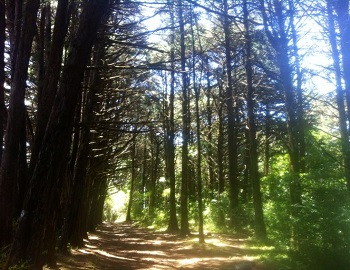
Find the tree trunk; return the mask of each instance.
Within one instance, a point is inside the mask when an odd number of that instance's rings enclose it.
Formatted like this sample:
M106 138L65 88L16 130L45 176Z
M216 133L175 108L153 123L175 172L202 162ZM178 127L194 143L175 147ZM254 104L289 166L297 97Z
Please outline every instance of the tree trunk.
M342 85L342 74L340 62L340 58L339 51L337 45L337 35L335 29L335 19L333 15L333 0L327 0L327 14L328 20L329 40L331 47L332 52L333 64L335 72L336 84L336 100L338 109L339 119L339 123L341 138L342 155L343 155L345 175L348 190L350 193L350 185L349 187L350 179L350 150L349 135L349 131L347 127L347 119L345 106L344 93Z
M196 82L196 69L195 62L196 64L195 51L196 53L195 38L193 24L191 24L192 48L192 77L193 85L195 96L195 105L196 127L196 132L197 136L196 140L197 146L196 173L197 183L197 191L198 213L198 225L199 239L199 243L205 243L204 235L204 231L203 208L202 173L202 153L201 130L200 119L201 117L199 108L200 96L200 91L199 87ZM191 5L191 22L193 19L193 8Z
M292 248L298 249L300 237L299 226L293 221L298 220L300 207L302 203L302 195L300 173L301 169L300 164L300 133L297 115L298 106L302 106L302 104L297 104L297 100L292 78L293 70L290 61L290 49L288 45L289 41L287 35L286 25L285 24L286 16L283 12L283 3L280 1L274 1L274 9L278 32L272 33L269 29L267 16L265 8L265 0L260 0L265 32L270 42L277 54L277 64L279 68L280 76L284 92L285 110L287 121L288 143L288 149L290 160L290 180L289 184L290 194L292 224L291 243Z
M218 214L217 225L220 227L225 225L225 215L223 207L223 200L222 195L225 190L224 164L224 121L223 108L224 92L222 83L219 82L219 98L220 102L218 102L218 121L219 121L217 145L217 153L218 175L218 181L217 185L218 185L217 189L218 195L218 210L217 208Z
M28 68L31 49L36 27L36 18L40 0L33 0L26 3L21 27L20 38L15 40L18 43L13 46L19 49L13 50L12 61L11 92L10 96L8 116L5 141L0 173L0 209L3 209L0 212L0 242L2 246L7 245L11 242L13 229L12 226L18 200L18 189L19 181L23 181L26 179L18 179L20 167L20 156L21 154L20 147L23 129L25 129L25 106L24 102L27 76L28 76Z
M332 0L333 6L336 12L340 35L341 55L343 71L342 73L345 86L344 90L347 108L347 122L350 122L350 49L350 23L349 4L349 0L345 0L339 1ZM347 188L350 194L350 158L349 141L349 137L342 144L348 144L343 146L348 148L344 153L344 160L345 158ZM329 1L327 1L327 5L330 5ZM349 134L349 128L348 131Z
M227 0L224 0L224 23L223 23L225 39L226 70L227 76L227 80L226 97L228 129L227 128L228 136L228 156L229 174L230 200L230 214L231 226L236 229L240 228L239 227L239 220L238 215L239 199L238 201L239 193L238 168L238 160L237 131L237 127L235 111L235 106L238 106L235 103L235 95L233 87L232 70L231 42L230 39L231 38L230 31L230 22L228 16L228 5Z
M290 25L292 40L293 41L292 48L294 59L294 66L296 77L296 89L295 87L297 107L296 112L297 129L296 133L298 134L298 139L297 139L299 147L298 146L299 156L298 158L299 160L300 173L306 173L306 156L305 133L305 119L304 104L304 100L302 88L302 74L300 65L300 61L299 50L297 42L297 33L294 20L295 14L295 6L293 0L289 0L289 5Z
M181 195L180 199L181 203L181 234L186 235L190 234L188 215L189 214L188 205L189 183L190 171L189 164L188 145L190 137L190 129L189 102L187 81L186 62L185 33L185 26L183 14L183 4L182 0L178 0L178 17L180 29L180 44L182 84L182 124L183 128L182 135L182 161L181 184Z
M136 160L135 162L136 154L136 144L135 137L132 144L131 157L131 176L130 183L129 198L126 216L126 222L132 222L131 213L131 212L133 201L134 190L136 178Z
M6 269L20 261L29 261L35 268L40 268L43 263L43 239L50 238L45 232L55 233L47 226L50 226L50 222L54 219L57 212L58 198L62 183L60 176L68 153L71 134L73 125L74 113L83 79L86 66L89 60L91 51L102 17L105 13L109 1L105 0L91 0L84 2L83 10L80 19L79 27L63 71L61 86L56 96L43 140L42 145L30 184L30 191L27 196L24 208L21 215L15 237Z
M212 101L211 89L211 85L209 69L209 61L206 57L204 65L207 69L206 75L207 87L206 95L207 99L206 108L207 115L208 137L208 142L207 157L209 176L209 188L211 192L210 196L212 197L216 189L215 182L215 164L214 160L213 133L212 121L213 115Z
M270 172L270 144L271 126L271 114L269 104L266 104L265 115L266 113L265 126L265 139L264 146L265 150L264 153L265 157L264 164L264 175L267 176Z
M3 148L4 129L5 121L6 109L5 104L4 97L5 69L5 64L4 57L0 57L0 165L2 160ZM0 55L4 55L5 53L6 30L6 24L5 15L6 11L5 7L5 3L2 1L0 4ZM0 238L1 240L1 235Z
M92 184L90 175L90 162L92 155L91 145L92 135L89 124L94 120L94 109L97 103L97 92L101 84L100 74L98 70L91 70L87 79L86 99L83 106L84 110L82 116L83 125L80 132L80 139L74 172L72 191L70 197L70 202L63 230L61 244L61 248L65 249L65 246L70 242L72 246L79 247L85 246L83 239L87 239L87 226L88 216L90 197L90 191ZM95 51L93 65L98 66L100 59L103 59L103 53L104 49L96 48Z
M253 81L252 56L251 52L252 46L250 31L249 18L249 13L247 4L247 0L244 0L243 5L244 18L245 34L245 48L246 52L245 57L245 64L247 84L247 103L248 115L249 149L250 164L249 169L249 176L252 184L253 190L253 197L255 224L255 235L257 239L263 240L267 238L266 232L265 221L264 223L263 206L262 197L260 187L260 180L258 164L258 154L257 131L255 115L254 111L255 105L255 101Z
M61 67L64 44L65 39L68 29L68 21L67 17L68 7L68 0L59 0L55 18L55 21L52 40L49 56L45 68L50 70L45 73L45 78L42 84L42 91L39 91L38 96L38 115L35 135L35 139L33 144L30 165L30 173L32 173L37 160L37 158L43 139L53 104L56 94L61 71ZM41 38L46 39L46 36Z
M167 230L170 232L176 232L179 230L177 217L176 210L176 189L175 166L175 147L174 143L175 135L174 109L175 97L175 52L174 48L175 42L175 34L173 29L170 37L172 46L170 51L171 71L169 103L168 114L169 116L166 134L167 134L166 143L166 170L169 181L170 194L169 201L169 221ZM171 8L170 14L171 20L171 25L174 26L175 25L174 12L174 5L169 1L169 5Z

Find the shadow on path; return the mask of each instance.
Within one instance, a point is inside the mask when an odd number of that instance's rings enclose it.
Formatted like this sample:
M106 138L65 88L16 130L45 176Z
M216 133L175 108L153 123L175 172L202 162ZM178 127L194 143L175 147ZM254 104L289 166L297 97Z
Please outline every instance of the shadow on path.
M182 237L178 235L159 232L149 229L139 227L135 224L119 223L114 224L104 223L98 227L95 233L89 235L89 239L84 248L71 251L70 255L58 255L58 260L57 269L63 270L68 269L94 269L99 270L122 269L190 269L211 269L236 269L235 265L240 262L255 260L251 250L247 250L244 245L245 239L237 239L219 235L207 236L205 244L198 244L198 238L194 236L188 237Z

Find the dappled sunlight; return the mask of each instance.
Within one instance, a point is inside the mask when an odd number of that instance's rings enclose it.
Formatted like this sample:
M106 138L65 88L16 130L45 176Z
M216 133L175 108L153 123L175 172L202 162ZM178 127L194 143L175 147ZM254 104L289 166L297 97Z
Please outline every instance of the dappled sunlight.
M131 252L140 254L144 254L148 256L149 258L151 254L152 255L156 255L163 256L167 256L167 254L165 252L161 251L151 251L147 250L143 251L137 250L132 250Z
M135 259L125 258L127 257L116 256L102 250L96 250L95 252L98 254L108 257L118 259L132 261L136 261Z
M259 259L259 247L254 247L253 254L248 254L249 248L246 244L247 239L227 237L223 235L207 236L203 244L198 243L198 239L195 235L187 237L183 237L173 234L158 232L145 228L140 228L134 224L119 223L115 224L107 223L100 226L96 232L89 235L89 239L84 248L73 250L69 259L62 257L60 261L59 269L155 269L199 269L203 270L222 269L235 269L234 265L242 261L253 261ZM266 249L264 252L270 251L265 247L261 247Z
M99 237L95 235L89 235L89 239L92 240L99 240Z

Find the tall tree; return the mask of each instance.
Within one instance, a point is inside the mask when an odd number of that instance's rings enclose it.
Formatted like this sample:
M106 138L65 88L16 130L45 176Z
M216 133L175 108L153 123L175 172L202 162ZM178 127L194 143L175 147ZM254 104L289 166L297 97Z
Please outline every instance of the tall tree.
M276 62L279 69L279 78L283 87L285 111L287 119L288 143L288 149L290 160L290 172L291 176L289 185L290 189L291 215L293 221L297 220L302 200L301 180L300 175L301 171L300 146L300 139L305 139L300 137L300 123L302 119L299 119L297 112L298 106L302 106L302 104L298 104L297 101L295 88L293 84L293 68L290 57L291 57L291 49L289 43L289 29L286 22L292 23L289 13L286 9L286 4L281 1L269 1L268 9L265 4L266 0L260 0L260 5L265 32L271 45L274 49L277 57ZM298 249L299 235L300 233L294 221L292 228L292 247ZM270 11L270 17L266 14Z
M344 105L346 104L342 82L342 74L340 54L337 43L337 37L335 25L335 21L333 5L333 0L327 0L327 11L328 33L328 37L331 48L332 54L333 64L335 76L336 92L336 100L339 118L339 123L341 139L341 145L344 162L345 176L348 190L349 190L350 176L350 154L349 133L347 121L347 117L346 108L350 104Z
M198 215L198 223L199 239L199 243L205 243L204 234L203 206L203 192L202 181L203 183L202 174L202 150L201 125L200 104L199 106L200 98L200 87L197 83L196 66L196 61L197 53L195 37L197 36L201 54L203 53L201 46L200 34L195 35L194 26L194 20L197 27L198 23L194 13L193 7L191 4L191 20L192 22L190 27L191 29L192 56L192 79L193 87L195 95L195 108L196 130L196 145L197 149L196 172L197 187ZM198 26L196 30L198 31Z
M3 140L4 134L5 116L6 112L5 101L5 86L4 88L6 74L5 73L5 62L4 57L0 57L0 165L1 163L2 156L3 150ZM0 5L0 55L5 55L5 51L6 31L6 18L5 20L6 11L5 2L1 2Z
M350 49L349 51L350 43L350 13L349 0L340 0L336 1L335 0L331 1L327 1L327 5L332 5L336 13L336 17L339 29L341 59L342 67L342 78L344 81L344 89L345 97L347 108L347 121L350 122L350 59ZM345 155L346 162L345 166L350 167L349 158L349 154L347 149ZM348 175L349 168L346 169L347 175L347 188L350 193L350 179ZM333 58L336 57L336 52L334 47L333 50ZM329 10L329 16L331 16L331 10ZM349 142L349 139L345 140Z
M22 260L29 261L34 267L39 267L44 263L43 240L51 237L47 233L55 234L55 230L50 227L55 225L52 221L57 213L58 200L62 184L61 173L65 159L68 153L73 124L75 108L77 104L85 69L89 60L92 47L103 16L106 12L109 0L89 0L84 3L82 12L80 16L79 27L68 56L62 75L61 83L54 102L38 159L30 183L29 191L27 195L21 217L19 220L18 225L7 264L4 269L6 269Z
M188 148L190 136L190 113L189 108L188 77L186 69L186 57L185 34L185 25L186 19L183 13L184 9L184 5L182 0L178 0L178 19L180 34L180 51L181 71L182 93L182 161L181 184L181 234L186 235L190 234L189 223L189 216L188 201L190 172L189 163L189 157Z
M229 177L230 199L230 211L231 225L237 229L239 226L238 214L239 200L239 190L238 167L238 151L237 128L237 117L236 113L237 109L237 100L236 91L234 91L233 78L232 71L233 73L232 62L231 31L231 22L229 16L229 6L227 0L223 0L223 24L225 44L226 68L226 75L227 79L226 92L227 120L228 160L229 172L228 179Z
M60 0L57 7L51 45L49 49L47 48L48 53L47 61L44 65L43 70L44 76L42 82L39 83L43 86L39 88L38 97L38 109L36 125L35 138L31 151L30 171L32 172L34 168L41 145L54 100L56 94L61 71L62 58L64 50L64 44L68 28L68 0ZM49 34L47 34L45 30L44 35L41 39L48 39ZM51 32L51 29L47 30ZM45 69L47 70L45 75ZM43 47L50 46L48 45Z
M20 34L14 39L13 50L11 53L11 59L12 70L11 79L11 93L9 103L8 117L4 147L0 172L0 207L3 211L0 211L0 218L2 221L0 227L0 240L1 246L8 245L11 241L13 229L12 224L15 213L17 201L19 199L17 187L20 185L19 181L26 181L26 179L17 179L21 168L20 163L21 160L20 155L24 153L20 149L22 135L25 125L25 107L24 103L29 61L31 53L32 43L36 29L36 19L40 1L34 0L26 3L23 9L24 11L22 20L18 18L14 27ZM15 16L19 16L17 12Z
M243 0L243 8L245 32L245 65L247 85L247 99L249 144L249 174L253 189L253 194L255 218L255 234L258 239L266 239L266 230L263 213L263 205L261 192L260 187L260 179L258 163L258 153L257 132L255 112L254 111L256 106L255 101L255 97L253 81L252 52L252 44L250 28L249 15L249 11L248 7L247 0Z
M172 28L170 36L170 59L171 63L170 82L170 89L169 100L167 125L166 126L167 128L165 132L166 136L165 143L166 141L166 168L167 176L169 179L170 194L169 197L169 216L168 231L175 231L175 232L179 230L176 212L176 194L175 163L175 122L174 120L175 92L175 33L174 29L175 23L175 15L173 2L169 1L170 16L171 24Z

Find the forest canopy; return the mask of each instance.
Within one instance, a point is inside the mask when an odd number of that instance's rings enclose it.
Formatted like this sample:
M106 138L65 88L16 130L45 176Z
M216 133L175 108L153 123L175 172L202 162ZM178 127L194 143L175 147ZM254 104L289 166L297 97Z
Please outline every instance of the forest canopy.
M197 230L200 243L204 243L206 234L211 231L248 235L259 243L271 245L288 255L278 269L350 269L350 0L240 0L160 0L156 1L104 0L35 0L29 1L7 0L0 2L0 74L0 265L5 270L23 263L32 269L42 269L43 265L54 264L56 250L65 251L70 247L82 247L87 236L103 221L113 222L122 216L128 222L135 220L186 236ZM115 211L111 202L114 192L123 196L124 205Z

